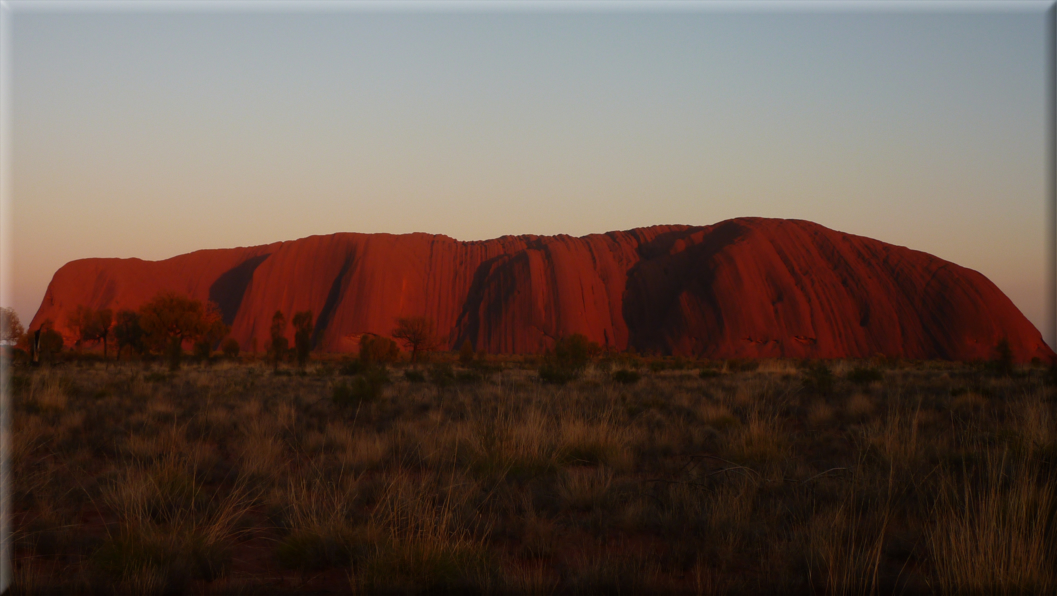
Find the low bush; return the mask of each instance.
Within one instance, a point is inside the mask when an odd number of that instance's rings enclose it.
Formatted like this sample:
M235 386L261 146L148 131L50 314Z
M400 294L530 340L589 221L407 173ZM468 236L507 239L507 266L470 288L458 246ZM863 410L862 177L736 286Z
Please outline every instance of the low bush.
M373 334L363 334L360 339L360 349L359 356L361 361L365 364L374 364L395 362L399 357L400 352L396 343L393 339Z
M581 334L574 334L566 338L559 339L555 344L554 348L545 355L544 361L537 371L541 382L552 384L564 384L579 377L592 358L601 353L601 349L597 343L591 342Z
M234 359L238 357L240 351L240 347L239 343L236 339L229 337L221 344L220 348L225 357L230 359Z
M674 357L654 360L649 363L649 369L653 372L660 372L668 370L684 370L691 367L691 362L681 357Z
M834 376L825 362L821 361L817 361L811 365L806 369L802 383L803 388L808 391L820 395L825 396L832 393L834 384Z
M459 363L467 367L472 365L475 360L475 353L472 344L466 339L462 344L462 345L459 351Z
M989 367L992 373L998 376L1009 377L1013 376L1014 372L1014 366L1013 353L1010 345L1008 339L1001 339L994 348L994 357L989 363Z
M580 376L580 371L548 362L546 362L538 368L538 377L543 383L550 384L564 384L576 379Z
M490 361L485 353L479 352L475 357L469 368L484 374L499 372L503 369L502 363Z
M407 381L414 383L418 383L425 382L426 378L425 374L421 371L416 369L409 369L404 372L404 376Z
M456 372L455 376L455 382L462 384L472 384L479 383L484 380L484 376L479 372L472 370L464 370Z
M618 383L625 384L632 384L638 382L642 375L636 371L623 369L621 369L614 372L612 375L613 380Z
M334 384L332 391L332 399L338 406L357 406L363 403L371 403L376 401L381 397L384 387L389 381L387 370L383 367L371 367L370 369L348 381L340 381Z
M446 387L451 385L455 380L455 374L452 365L448 363L435 363L430 368L429 377L431 382L438 387Z
M875 382L883 381L884 377L884 373L880 370L873 368L856 367L852 371L848 373L846 378L850 381L857 384L863 385Z
M361 360L345 360L340 366L338 370L339 374L346 376L352 376L361 374L366 371L369 367L367 363Z
M732 359L727 361L726 366L729 372L751 372L756 371L759 367L759 361L751 359Z

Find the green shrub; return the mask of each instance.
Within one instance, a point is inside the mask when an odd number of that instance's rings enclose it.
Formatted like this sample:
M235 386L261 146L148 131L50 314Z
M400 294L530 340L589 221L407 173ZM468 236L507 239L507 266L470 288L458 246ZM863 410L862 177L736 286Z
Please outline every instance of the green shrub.
M612 375L613 381L623 384L633 384L639 381L641 377L639 372L631 370L621 369L614 372Z
M699 377L703 379L709 379L721 376L722 373L718 370L711 368L704 368L699 371Z
M409 369L404 372L404 376L407 381L414 383L420 383L426 381L426 376L422 371L414 369Z

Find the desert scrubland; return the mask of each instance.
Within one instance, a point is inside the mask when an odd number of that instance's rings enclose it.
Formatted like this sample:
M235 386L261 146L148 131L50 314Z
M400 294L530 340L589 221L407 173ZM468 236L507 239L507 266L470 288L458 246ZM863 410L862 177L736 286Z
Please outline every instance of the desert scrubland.
M441 353L432 364L373 366L338 360L313 361L303 369L251 360L186 365L173 373L159 363L86 361L9 369L8 488L15 594L80 593L197 594L315 593L684 594L762 593L845 594L1048 593L1057 589L1057 394L1049 368L1024 366L1002 375L994 367L944 362L843 361L698 361L623 357L594 360L579 377L564 384L542 383L532 358L484 358L466 366Z

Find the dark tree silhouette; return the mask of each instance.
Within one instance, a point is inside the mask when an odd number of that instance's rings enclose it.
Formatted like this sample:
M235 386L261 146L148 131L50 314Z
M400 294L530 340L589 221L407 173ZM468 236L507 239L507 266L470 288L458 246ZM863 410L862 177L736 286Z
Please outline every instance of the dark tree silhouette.
M419 354L434 349L435 343L433 332L433 322L426 317L420 316L418 317L406 317L397 319L397 326L392 333L393 338L403 341L411 352L411 362L417 362Z
M229 337L223 341L221 345L221 350L226 357L233 359L237 358L240 351L240 346L238 341L232 337Z
M113 321L113 315L111 310L107 308L96 310L84 305L80 305L68 316L67 326L74 334L77 339L75 344L78 348L85 342L103 342L105 360L107 356L107 341Z
M64 346L64 341L62 335L54 329L54 322L50 319L46 319L37 330L35 340L35 350L40 360L47 362L53 361L62 350Z
M1014 356L1008 338L1002 338L996 345L994 349L994 358L992 364L997 374L1008 377L1013 375L1014 369Z
M165 353L169 359L170 369L175 370L179 368L183 343L187 341L200 341L220 333L223 329L218 309L212 304L208 306L202 302L172 291L162 291L140 308L140 324L144 331L149 345Z
M394 341L389 338L370 333L365 333L360 337L359 344L360 348L359 355L360 360L366 364L393 362L399 357L399 349Z
M223 322L221 312L215 303L210 302L205 304L205 319L202 332L197 339L194 349L198 357L204 359L207 363L211 355L212 351L230 331L230 327Z
M469 340L464 340L459 352L459 361L464 366L469 366L473 364L475 357L475 355L473 347Z
M307 362L311 348L311 337L313 329L313 315L312 311L303 311L295 314L292 320L292 323L295 330L295 347L298 365L303 368Z
M277 370L279 363L285 354L288 348L288 340L285 336L285 332L286 322L285 317L281 311L277 310L273 316L270 329L271 347L270 351L273 362L274 369Z
M144 332L140 323L140 316L138 312L127 309L122 309L116 313L116 321L113 330L113 334L117 343L117 359L119 360L122 349L126 347L130 348L138 353L142 353L145 349L144 340Z

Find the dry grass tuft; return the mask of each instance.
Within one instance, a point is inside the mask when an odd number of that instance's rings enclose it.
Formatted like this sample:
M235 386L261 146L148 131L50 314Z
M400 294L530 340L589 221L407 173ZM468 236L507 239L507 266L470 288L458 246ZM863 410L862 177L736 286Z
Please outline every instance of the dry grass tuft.
M935 560L937 585L944 593L1051 593L1057 588L1054 517L1056 504L1053 473L1045 474L1035 462L1014 462L1007 452L986 456L978 475L967 474L960 483L948 478L934 509L935 522L929 534L929 546Z
M613 476L612 470L603 466L598 468L572 468L565 470L559 482L559 493L566 507L578 510L589 510L604 507L607 503Z
M888 521L888 512L885 507L880 511L864 512L855 510L854 497L850 498L835 509L821 511L812 516L807 528L811 582L827 594L878 594L879 572L884 536Z
M964 416L971 416L979 413L985 410L988 404L988 400L983 396L974 392L968 392L954 398L951 405L953 410L958 414Z
M874 401L870 396L860 393L855 393L849 397L844 406L844 411L849 420L860 422L867 420L876 411L876 405Z
M811 425L816 426L821 426L829 424L835 419L835 411L830 405L821 399L817 399L811 405L808 410L808 420Z

